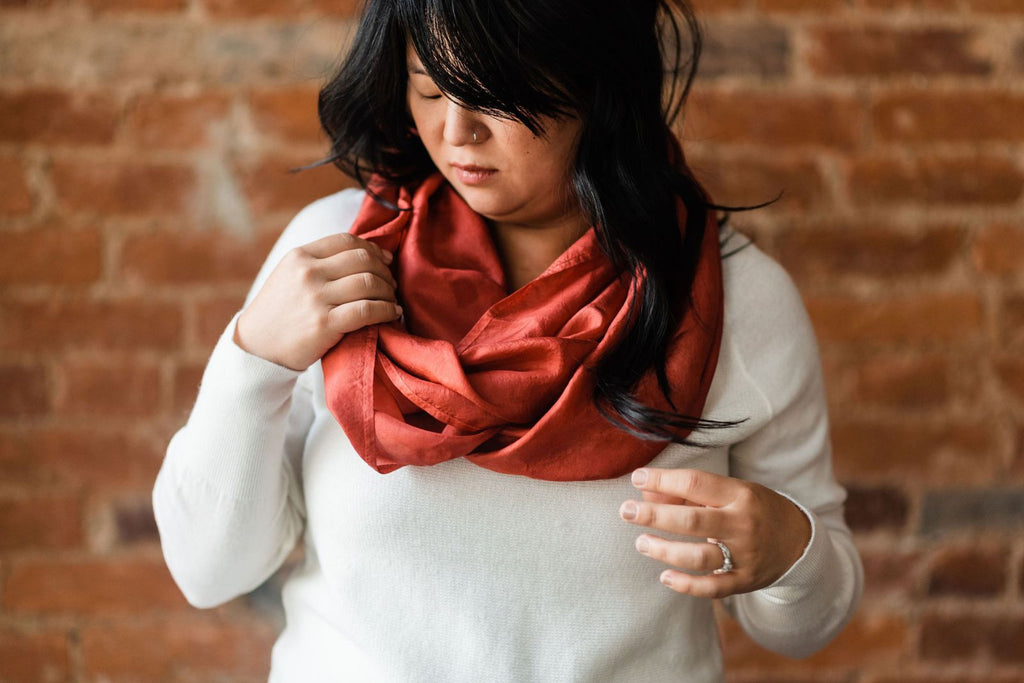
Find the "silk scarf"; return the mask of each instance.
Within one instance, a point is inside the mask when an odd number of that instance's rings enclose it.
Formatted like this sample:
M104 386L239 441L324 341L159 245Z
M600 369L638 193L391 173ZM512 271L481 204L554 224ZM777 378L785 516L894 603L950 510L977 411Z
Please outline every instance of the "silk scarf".
M509 294L501 261L484 219L473 211L438 173L411 191L379 185L374 192L402 210L389 209L368 194L350 232L395 253L392 265L404 320L351 331L322 358L327 404L360 456L380 474L408 465L434 465L462 457L489 470L547 480L587 480L619 477L651 461L667 443L640 439L611 424L594 406L595 364L623 338L637 293L632 274L618 272L600 248L594 227L586 231L537 278ZM703 241L689 306L669 344L666 367L672 404L680 414L701 415L716 365L723 321L722 282L717 225L711 217ZM652 371L646 372L633 393L648 406L670 411ZM680 226L684 225L685 209L680 208Z

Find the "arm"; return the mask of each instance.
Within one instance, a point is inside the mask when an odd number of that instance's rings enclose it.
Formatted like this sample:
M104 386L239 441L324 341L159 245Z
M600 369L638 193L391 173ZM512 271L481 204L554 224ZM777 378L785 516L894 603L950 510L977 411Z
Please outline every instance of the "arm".
M153 491L153 503L167 565L188 600L200 608L217 605L255 588L279 567L302 531L304 513L299 474L304 439L313 418L310 390L301 373L319 357L318 348L331 346L330 338L317 340L290 334L291 330L315 328L292 318L316 299L305 291L294 292L296 280L309 290L323 292L325 282L290 273L285 262L313 271L321 260L336 264L339 252L323 253L324 260L307 254L298 247L339 240L335 233L349 225L360 207L361 193L346 192L321 200L302 211L285 230L257 278L243 312L233 320L217 344L206 369L195 406L186 425L173 437ZM238 344L238 325L244 314L251 312L253 350ZM272 310L275 301L287 307L285 313Z

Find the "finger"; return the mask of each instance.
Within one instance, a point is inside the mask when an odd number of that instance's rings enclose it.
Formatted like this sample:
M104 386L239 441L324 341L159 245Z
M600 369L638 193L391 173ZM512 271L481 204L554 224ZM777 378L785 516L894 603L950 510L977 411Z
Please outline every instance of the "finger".
M669 569L662 572L659 578L662 584L674 591L696 597L712 599L721 599L737 593L748 592L743 580L735 574L694 576L678 571Z
M347 233L337 233L319 239L303 246L302 249L308 254L316 258L324 259L342 252L354 249L364 249L385 263L390 263L393 257L390 252L369 241Z
M331 306L338 306L363 299L396 302L395 287L375 273L361 272L325 283L323 290L323 300Z
M328 315L329 325L334 333L340 335L345 334L369 325L391 322L401 316L402 308L394 302L387 301L365 300L365 299L340 305L331 309Z
M353 248L327 257L319 261L317 265L320 275L328 280L335 280L359 273L368 272L375 274L383 280L390 283L393 287L397 284L389 268L376 254L368 250L360 248Z
M698 542L672 541L648 534L644 534L638 537L635 544L637 551L646 556L677 568L691 571L704 572L711 572L721 567L723 563L723 556L719 548L714 544Z
M688 536L703 537L732 537L732 531L727 513L715 508L665 504L628 500L620 508L620 515L626 522Z
M734 500L741 486L737 479L695 469L674 469L642 468L635 471L632 476L632 483L641 490L663 493L685 499L697 504L718 507L725 506Z
M684 499L662 493L650 491L642 491L642 496L643 500L650 502L683 505L691 504L690 502Z

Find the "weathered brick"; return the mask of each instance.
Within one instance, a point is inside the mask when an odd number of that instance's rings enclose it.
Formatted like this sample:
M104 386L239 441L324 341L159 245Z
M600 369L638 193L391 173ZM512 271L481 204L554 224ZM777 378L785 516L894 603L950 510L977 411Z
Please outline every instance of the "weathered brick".
M15 216L29 213L33 207L33 201L24 167L18 158L0 156L0 176L3 180L3 192L0 192L0 216Z
M113 516L119 544L128 545L159 541L159 536L151 501L148 496L142 499L117 501L113 505Z
M319 89L311 85L269 90L254 91L250 96L250 109L257 128L263 135L275 140L286 142L308 143L325 142L327 137L321 131L317 109L317 104Z
M188 0L80 0L86 6L101 13L118 13L129 12L133 13L150 12L166 13L183 11L187 8Z
M854 275L868 277L901 277L905 278L942 273L954 264L964 245L965 235L964 230L950 226L934 226L924 230L910 231L877 227L847 225L831 226L810 229L788 230L776 237L773 253L795 277L829 279L843 275Z
M0 92L0 142L54 144L106 144L112 142L116 131L120 107L114 99L104 94L79 93L50 89Z
M901 416L899 420L853 419L838 416L834 419L832 433L835 450L836 471L845 482L874 481L881 477L899 482L913 476L916 481L948 484L964 482L992 483L1000 470L998 451L991 424L949 418L940 422Z
M699 67L701 78L747 75L765 78L780 77L788 74L791 49L790 33L783 27L764 22L750 23L738 23L731 21L727 23L709 23L706 40ZM674 45L671 41L667 45L668 54L674 54Z
M45 366L39 365L14 365L0 364L0 399L0 417L38 416L47 413L50 408L50 394Z
M101 615L134 614L172 609L186 608L187 604L171 578L162 560L132 559L119 559L83 561L35 560L15 563L12 567L4 589L4 604L6 609L17 612Z
M850 164L849 180L850 192L854 200L860 205L887 205L977 204L1008 205L1017 201L1024 190L1024 176L1012 160L1000 155L978 153L972 156L933 157L928 156L911 159L891 157L859 158Z
M1003 593L1007 586L1010 552L1005 544L987 543L978 543L967 547L950 547L940 550L931 562L931 570L927 585L928 595L937 596L994 597Z
M1024 490L1008 489L966 489L928 490L923 501L919 532L928 535L968 529L974 530L991 529L1001 530L1018 528L1024 524Z
M140 417L151 416L159 412L161 393L159 368L156 364L133 361L120 357L101 359L72 359L63 361L58 369L57 390L55 400L55 410L61 414L96 417Z
M953 371L952 361L948 357L916 353L909 356L875 356L849 368L850 376L849 396L859 404L867 403L905 410L918 410L946 404L954 394L951 378Z
M166 444L149 434L144 438L126 432L123 426L107 432L98 432L87 429L53 429L41 428L30 431L0 432L0 480L10 483L38 486L52 485L89 488L95 490L149 488L156 477Z
M981 272L1005 275L1024 272L1024 226L1019 224L997 223L986 226L979 231L973 243L971 252L974 264Z
M189 210L196 185L193 169L181 165L144 161L108 160L89 162L77 160L62 160L55 163L52 172L58 202L65 210L106 215L178 215Z
M226 94L205 92L191 95L145 94L137 98L129 108L126 125L130 137L133 143L143 149L186 149L206 146L226 135L231 124L228 120L230 108L230 99Z
M127 280L151 284L175 284L235 282L244 285L251 283L265 257L276 239L276 235L261 235L258 239L240 237L229 233L205 231L151 231L126 239L120 258L120 271Z
M243 306L245 295L244 291L234 296L225 296L201 301L196 304L195 316L197 323L197 338L196 343L204 349L212 349L233 317Z
M298 171L293 170L317 160L311 158L286 160L279 157L246 163L239 172L244 192L254 213L277 212L293 213L315 200L353 186L354 182L332 166L325 166L308 170Z
M930 293L896 296L881 299L841 296L807 296L807 306L819 338L830 343L845 344L923 343L929 342L961 343L979 338L982 333L983 309L982 302L977 294L969 293Z
M101 233L96 228L72 229L60 227L48 227L37 229L0 232L0 285L69 284L82 284L94 282L101 277L103 265L103 247Z
M691 166L715 202L722 205L735 206L748 206L779 199L767 210L789 212L808 211L828 205L832 198L819 166L813 160L803 159L790 160L743 157L737 159L717 158L701 153L690 159Z
M82 632L82 645L85 669L89 674L101 678L110 677L152 681L167 680L177 672L188 672L184 680L211 680L218 674L261 676L265 678L269 670L269 656L274 637L273 629L266 624L250 621L245 624L224 623L196 617L160 619L158 623L87 625Z
M1016 294L1009 294L1004 296L1000 306L1000 335L1003 342L1009 346L1015 346L1024 345L1024 295Z
M59 549L77 547L82 541L82 503L75 495L40 494L29 498L0 499L0 551L36 549Z
M904 492L896 487L868 487L849 484L847 488L848 497L844 510L846 520L851 529L856 532L874 531L880 529L887 529L899 530L907 524L909 503Z
M883 139L902 142L1013 141L1024 140L1024 96L995 90L942 92L924 90L908 92L903 91L882 97L874 108L875 128Z
M110 301L71 298L50 300L43 302L0 302L0 350L39 352L70 348L81 349L168 349L176 347L181 340L182 316L178 305L147 300L133 299Z
M64 633L49 631L19 631L8 628L0 629L0 675L4 681L15 683L49 683L72 680L68 653L69 649L68 637Z
M888 76L904 74L943 75L981 75L990 73L993 68L991 58L978 54L975 49L976 34L972 31L956 28L904 28L873 26L845 28L820 27L809 31L808 63L817 74L833 76Z
M863 115L859 102L852 97L795 92L769 93L759 91L709 90L696 91L688 104L684 138L721 143L753 144L786 148L805 145L850 149L860 144L863 128Z
M901 548L891 545L883 551L859 550L864 570L864 589L868 600L883 596L888 597L899 595L916 598L921 581L920 576L926 566L922 552L918 550Z
M1024 618L1009 616L983 616L936 614L926 616L922 619L920 649L921 656L925 659L948 662L963 662L983 659L986 655L998 662L1024 664Z
M353 16L357 14L360 6L360 0L284 0L203 0L207 10L215 18L242 18L264 16L274 16L291 17L297 13L311 13L342 16Z
M997 358L995 368L1000 384L1004 391L1018 401L1024 403L1024 360L1016 355Z

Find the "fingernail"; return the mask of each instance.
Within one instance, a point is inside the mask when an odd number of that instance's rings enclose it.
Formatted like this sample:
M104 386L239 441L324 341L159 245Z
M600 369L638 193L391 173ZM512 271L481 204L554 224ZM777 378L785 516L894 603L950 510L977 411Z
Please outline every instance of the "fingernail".
M672 577L670 572L666 570L660 576L660 582L666 586L671 587L672 583Z
M650 544L647 538L640 536L636 541L635 546L637 551L644 554L647 554L650 548Z
M401 317L403 313L403 309L400 305L396 305L396 317Z
M390 250L382 249L382 253L385 263L388 264L393 260L393 254Z
M647 482L648 478L648 474L646 470L642 469L638 469L632 473L631 479L634 486L643 486Z
M638 511L638 505L633 501L625 501L620 508L620 514L624 520L631 521L637 518Z

